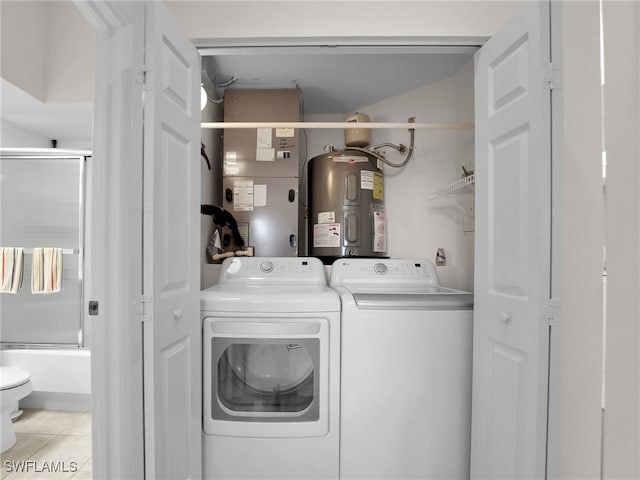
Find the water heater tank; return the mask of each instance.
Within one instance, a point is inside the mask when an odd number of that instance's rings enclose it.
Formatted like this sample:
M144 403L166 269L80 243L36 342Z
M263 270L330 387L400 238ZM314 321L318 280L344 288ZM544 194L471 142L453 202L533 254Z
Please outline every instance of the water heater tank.
M343 257L384 257L386 252L386 228L383 187L383 172L374 156L360 151L347 149L339 152L332 152L317 156L310 160L308 168L309 218L309 254L319 258L326 264L332 263L335 259Z

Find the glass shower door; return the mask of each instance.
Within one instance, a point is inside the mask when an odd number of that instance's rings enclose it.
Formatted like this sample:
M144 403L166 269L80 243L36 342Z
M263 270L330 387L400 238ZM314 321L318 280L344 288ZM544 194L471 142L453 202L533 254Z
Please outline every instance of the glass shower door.
M2 155L0 162L0 247L21 247L25 248L22 286L17 294L0 293L0 338L3 347L20 346L83 346L82 297L83 292L82 263L84 207L84 170L85 156L46 156L42 155L16 156ZM32 252L34 247L54 247L63 249L62 270L62 286L60 292L49 294L32 294L31 287Z

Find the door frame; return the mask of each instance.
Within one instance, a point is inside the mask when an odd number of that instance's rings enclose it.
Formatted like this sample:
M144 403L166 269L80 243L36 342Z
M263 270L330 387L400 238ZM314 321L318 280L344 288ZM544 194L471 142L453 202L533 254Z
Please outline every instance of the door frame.
M130 28L136 15L143 9L144 2L120 2L116 0L72 0L94 28L97 36L96 51L94 105L94 171L91 179L92 197L91 213L87 217L87 242L91 247L86 258L87 285L83 312L93 331L92 365L93 435L93 470L96 478L121 477L144 478L144 458L142 346L143 342L139 308L140 299L129 287L142 279L130 278L131 260L139 261L142 273L142 244L129 228L134 225L142 226L141 209L128 203L138 193L131 185L142 185L142 170L131 166L128 158L116 153L130 142L142 144L142 134L138 140L130 132L142 129L142 119L132 116L131 104L124 103L121 90L109 91L109 86L123 83L123 74L135 81L133 66L120 56L110 56L104 45L105 39L116 29L131 29L128 33L133 39L145 35ZM420 46L482 46L487 39L482 37L397 37L365 36L351 38L337 37L305 38L303 43L322 45L338 42L347 46L367 47ZM279 47L295 47L301 45L301 38L279 38ZM231 46L235 44L227 39L210 39L206 46ZM88 301L99 301L99 313L90 317L88 313ZM120 124L123 118L129 119L132 129L112 128ZM120 262L107 261L106 251L111 259L116 257ZM127 183L123 182L124 172L129 175ZM255 38L255 46L265 41ZM194 44L199 49L207 49L202 45Z
M83 314L93 331L91 373L92 411L92 441L94 478L144 478L143 344L138 302L142 284L142 94L139 106L127 94L127 81L136 82L135 66L142 65L142 59L134 58L133 42L144 42L144 32L136 32L133 25L137 17L144 14L144 3L91 0L72 0L95 29L96 41L93 142L93 171L89 180L92 204L87 206L86 243L90 247L85 258L85 291ZM97 314L89 314L89 301L97 301ZM109 42L115 42L123 48L115 55ZM129 152L138 152L140 162L133 162Z

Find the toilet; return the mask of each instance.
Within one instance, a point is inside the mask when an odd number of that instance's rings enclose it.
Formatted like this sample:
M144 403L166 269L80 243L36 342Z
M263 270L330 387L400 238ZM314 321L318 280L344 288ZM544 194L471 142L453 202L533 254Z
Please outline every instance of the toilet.
M16 441L16 437L11 417L12 412L17 410L18 402L32 392L31 376L30 373L18 367L12 366L0 366L0 377L1 429L0 433L1 443L1 452L4 452L13 446Z

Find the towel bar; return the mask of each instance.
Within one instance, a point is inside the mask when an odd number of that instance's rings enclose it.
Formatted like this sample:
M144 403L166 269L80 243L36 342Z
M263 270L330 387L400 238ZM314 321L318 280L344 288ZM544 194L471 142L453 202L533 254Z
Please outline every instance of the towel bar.
M62 253L65 254L79 254L81 250L77 249L62 249ZM34 248L25 248L24 251L25 254L33 254L34 250Z

